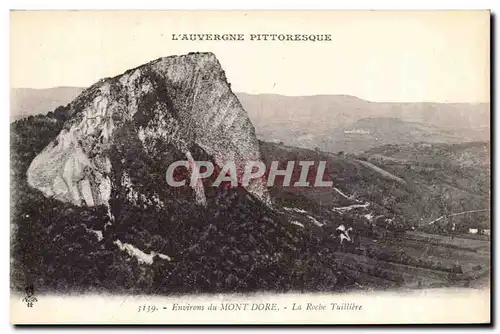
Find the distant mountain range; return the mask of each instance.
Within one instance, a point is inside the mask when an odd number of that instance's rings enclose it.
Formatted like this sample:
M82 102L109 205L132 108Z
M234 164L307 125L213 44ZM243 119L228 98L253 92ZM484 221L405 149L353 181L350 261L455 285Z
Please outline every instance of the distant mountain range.
M416 103L372 102L346 95L322 95L295 97L270 94L255 95L243 93L236 93L254 126L259 139L272 142L283 142L290 145L307 148L318 148L325 151L336 152L340 151L359 152L385 144L412 143L424 141L438 143L455 143L475 141L490 141L490 103L436 103L430 102ZM32 115L43 114L53 110L58 106L67 104L85 89L78 87L58 87L47 89L35 89L17 88L11 90L11 121Z
M323 95L299 97L292 97L276 95L252 95L239 93L238 97L251 118L259 138L268 141L277 142L281 141L294 146L309 148L318 147L322 150L333 152L344 151L358 152L381 145L393 143L410 143L422 141L452 143L489 140L490 108L488 103L471 104L467 103L385 103L365 101L356 97L343 95Z

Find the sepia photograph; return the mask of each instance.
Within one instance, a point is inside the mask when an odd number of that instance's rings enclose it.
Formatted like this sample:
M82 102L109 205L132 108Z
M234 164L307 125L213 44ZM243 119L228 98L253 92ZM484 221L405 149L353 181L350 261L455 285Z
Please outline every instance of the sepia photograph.
M44 11L14 10L10 12L10 315L12 324L371 324L490 323L491 274L490 11Z

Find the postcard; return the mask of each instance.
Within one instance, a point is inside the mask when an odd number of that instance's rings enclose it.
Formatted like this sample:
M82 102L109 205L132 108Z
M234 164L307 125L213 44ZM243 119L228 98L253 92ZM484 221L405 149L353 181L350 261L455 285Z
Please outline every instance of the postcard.
M13 10L10 14L10 159L11 169L10 204L10 303L12 324L357 324L490 324L491 220L490 68L490 11L97 11L47 11Z

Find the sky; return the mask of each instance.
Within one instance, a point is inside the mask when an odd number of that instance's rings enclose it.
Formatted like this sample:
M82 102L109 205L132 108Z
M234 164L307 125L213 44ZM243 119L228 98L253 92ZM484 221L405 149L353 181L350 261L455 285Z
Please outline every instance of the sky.
M234 92L265 93L297 96L331 94L347 94L373 101L418 102L426 101L443 102L489 102L490 81L490 14L485 11L289 11L206 12L164 11L12 11L10 17L10 78L12 88L47 88L59 86L72 86L87 87L104 77L115 76L129 69L160 57L199 51L211 51L218 57ZM329 34L332 40L328 42L308 42L250 41L247 35L259 33L290 34ZM173 41L171 35L185 33L245 33L246 41Z

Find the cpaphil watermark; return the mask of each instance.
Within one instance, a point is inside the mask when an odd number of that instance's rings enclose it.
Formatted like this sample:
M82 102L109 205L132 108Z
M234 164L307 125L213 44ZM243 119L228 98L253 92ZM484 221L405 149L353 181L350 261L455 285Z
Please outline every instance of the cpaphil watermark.
M166 172L166 180L168 185L172 187L182 187L188 185L192 187L196 186L202 180L210 179L212 187L226 186L235 187L239 186L248 187L254 180L259 180L268 187L276 185L280 185L284 187L332 187L333 183L329 178L326 168L326 161L272 161L268 168L263 162L251 160L244 162L227 161L222 164L215 164L210 161L186 161L182 160L171 163Z

